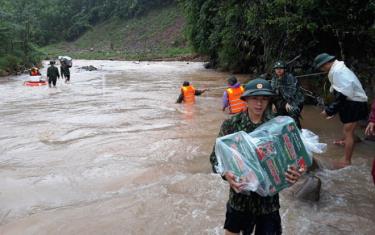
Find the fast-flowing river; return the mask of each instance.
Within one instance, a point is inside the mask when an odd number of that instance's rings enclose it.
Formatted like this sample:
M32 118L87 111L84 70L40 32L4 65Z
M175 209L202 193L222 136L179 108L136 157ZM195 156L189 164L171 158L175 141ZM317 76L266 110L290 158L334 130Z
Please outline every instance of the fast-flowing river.
M221 111L221 95L223 91L219 89L210 91L197 98L197 102L192 108L175 103L183 80L191 81L196 88L224 87L228 74L204 69L202 63L172 62L146 62L80 61L76 60L71 71L71 84L64 84L60 79L56 88L23 86L23 82L28 79L28 75L0 78L0 234L210 234L223 234L222 226L225 216L225 206L228 195L228 185L217 175L211 173L209 156L222 121L229 116ZM292 188L283 191L280 196L282 221L284 234L375 234L375 187L370 176L370 164L375 154L375 142L364 141L358 144L354 153L352 166L338 170L322 169L316 173L323 180L320 202L306 202L295 199ZM303 126L319 134L323 142L329 143L328 152L318 158L329 167L329 161L343 156L343 148L331 144L334 139L341 137L341 126L338 119L328 121L319 116L319 109L311 106L304 109ZM100 69L91 72L78 69L86 65L92 65ZM240 76L244 82L248 77Z

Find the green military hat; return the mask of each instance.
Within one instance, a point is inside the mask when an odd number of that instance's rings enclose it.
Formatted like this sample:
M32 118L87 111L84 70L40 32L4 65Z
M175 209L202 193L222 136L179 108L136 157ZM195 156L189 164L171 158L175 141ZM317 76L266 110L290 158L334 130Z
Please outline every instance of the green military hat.
M241 98L242 100L246 100L247 97L256 96L273 96L274 94L270 82L266 80L261 78L257 78L257 79L252 80L245 85L245 91L242 95Z
M314 61L314 65L316 69L318 69L323 65L326 63L331 61L335 59L335 56L327 54L328 53L323 53L319 54L319 55L315 57Z
M235 85L238 81L236 77L233 75L231 75L227 80L228 84L232 85L231 86Z
M275 63L273 67L273 69L280 68L285 69L286 67L286 65L284 61L279 61L275 62Z

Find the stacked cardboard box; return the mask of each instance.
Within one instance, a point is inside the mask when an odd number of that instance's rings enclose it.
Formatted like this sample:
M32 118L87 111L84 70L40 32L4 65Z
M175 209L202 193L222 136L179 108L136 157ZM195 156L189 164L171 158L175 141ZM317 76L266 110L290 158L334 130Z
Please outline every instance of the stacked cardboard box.
M222 137L217 139L215 151L219 164L219 172L231 171L237 176L239 181L244 182L244 192L249 191L257 191L261 196L273 195L285 188L289 186L284 174L288 167L293 164L297 168L303 169L312 164L312 158L307 152L300 135L300 131L291 117L280 116L275 118L264 124L252 132L248 134L242 131Z

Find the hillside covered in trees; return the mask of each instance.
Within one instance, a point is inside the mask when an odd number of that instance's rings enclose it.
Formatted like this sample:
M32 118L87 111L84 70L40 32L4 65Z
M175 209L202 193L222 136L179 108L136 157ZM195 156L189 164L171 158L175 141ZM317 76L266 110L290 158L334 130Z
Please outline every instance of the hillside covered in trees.
M375 31L374 25L375 7L375 0L356 1L348 0L339 1L305 0L301 1L291 0L244 0L240 1L228 0L185 0L184 7L188 22L188 32L191 43L198 52L208 54L213 65L232 70L247 71L252 67L256 67L262 71L277 59L289 60L300 54L306 59L310 60L318 53L325 51L336 55L345 60L358 60L362 62L373 63Z
M276 60L290 61L297 57L290 65L290 69L297 73L315 72L312 65L314 57L319 53L326 52L335 55L340 59L345 61L357 73L367 89L375 93L375 82L373 78L375 73L375 26L374 22L375 12L375 0L354 1L350 0L336 1L328 0L212 0L182 0L187 20L187 33L191 44L197 52L208 55L210 59L209 66L235 72L253 73L257 74L270 73L272 65ZM319 86L324 84L315 84Z
M174 4L174 0L85 0L37 0L33 1L25 0L1 0L0 9L0 70L5 69L11 72L18 70L36 63L44 56L37 48L62 41L72 42L97 25L107 20L116 18L124 21L136 17L140 17L152 9L161 8Z
M56 55L67 54L73 58L90 59L131 60L181 60L186 59L190 60L199 55L195 55L189 46L183 30L186 22L181 10L175 3L171 5L149 10L147 13L139 17L135 17L124 20L117 17L114 17L96 25L86 32L76 40L69 42L66 41L52 44L42 48L42 50L47 58L58 56Z
M375 13L375 0L354 1L350 0L337 1L309 0L162 0L39 0L32 1L22 0L1 0L0 9L0 70L15 71L21 67L36 63L47 54L38 48L44 47L50 52L58 53L71 52L75 58L100 59L138 59L130 54L137 55L146 51L152 56L144 59L156 58L167 50L172 49L168 54L173 55L187 51L188 46L185 38L188 38L188 43L195 52L209 58L210 66L234 72L247 72L262 73L269 72L273 61L280 59L287 61L299 56L292 66L306 73L312 71L312 60L318 53L327 52L335 55L356 70L361 72L361 79L371 84L371 79L374 73L375 31L374 21ZM87 52L87 48L94 48L97 53ZM183 51L179 51L178 45L183 45Z

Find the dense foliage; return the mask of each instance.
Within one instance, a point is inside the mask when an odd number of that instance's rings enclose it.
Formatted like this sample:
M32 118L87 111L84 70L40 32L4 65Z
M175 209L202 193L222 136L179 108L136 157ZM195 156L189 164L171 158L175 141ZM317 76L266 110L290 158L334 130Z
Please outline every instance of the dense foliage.
M71 41L76 39L93 26L106 20L113 17L118 17L124 19L135 17L144 14L150 9L171 4L175 0L35 0L31 1L27 0L0 0L0 70L5 68L9 71L13 71L21 69L18 65L28 66L37 62L40 55L37 50L36 47L58 42L64 40Z
M280 59L288 61L301 54L300 58L297 63L306 68L311 68L311 62L318 53L325 52L331 53L351 63L362 62L369 64L374 64L374 32L375 0L366 0L362 1L346 0L339 1L331 0L182 0L188 22L187 32L192 45L197 52L209 55L213 66L235 71L249 72L247 71L267 72L274 61Z

